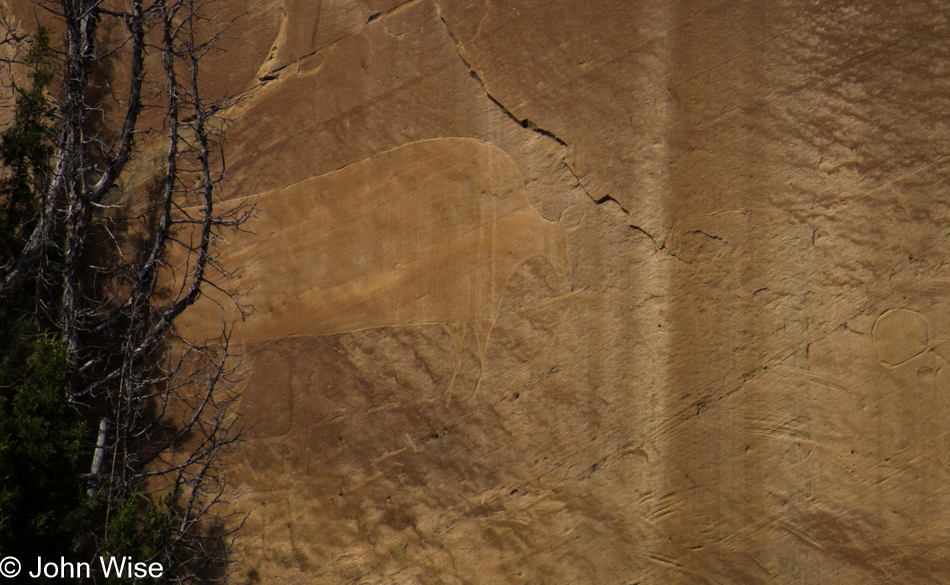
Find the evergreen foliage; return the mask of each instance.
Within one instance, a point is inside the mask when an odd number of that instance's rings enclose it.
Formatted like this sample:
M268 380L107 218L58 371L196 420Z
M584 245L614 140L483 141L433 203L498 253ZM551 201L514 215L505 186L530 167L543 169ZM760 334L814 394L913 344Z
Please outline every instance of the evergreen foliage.
M179 564L180 559L166 557L166 552L170 550L169 544L174 537L174 527L168 511L172 508L176 493L173 491L166 494L157 503L146 497L138 490L128 496L117 509L114 518L109 522L102 548L114 557L126 557L136 559L153 559L161 563L165 567L173 567ZM106 580L106 585L124 585L129 580L112 576ZM152 584L162 581L151 580Z
M67 363L62 341L52 337L44 336L32 341L26 339L7 348L2 361L3 385L0 391L0 552L23 559L46 554L50 557L70 554L77 535L88 526L91 510L82 479L88 432L79 414L68 401L65 390ZM24 362L17 362L27 350L31 353Z
M10 262L14 255L23 245L25 235L32 226L37 205L41 203L35 194L42 192L42 185L48 177L50 155L52 150L50 139L52 112L47 92L56 77L50 44L50 30L41 26L33 36L23 63L29 68L28 77L30 81L28 88L13 87L16 94L16 104L13 124L0 135L0 159L3 163L5 176L0 183L0 204L2 208L0 215L0 265Z
M35 287L24 287L6 303L0 316L0 552L25 560L40 555L71 557L77 538L89 525L94 508L84 489L83 469L87 467L89 435L87 425L66 394L68 363L62 339L37 332ZM38 196L47 178L51 148L52 109L46 93L55 79L49 30L42 27L33 35L23 63L28 67L28 87L14 87L16 102L13 122L0 136L0 159L4 168L0 185L0 263L10 263L15 252L22 248L40 202Z

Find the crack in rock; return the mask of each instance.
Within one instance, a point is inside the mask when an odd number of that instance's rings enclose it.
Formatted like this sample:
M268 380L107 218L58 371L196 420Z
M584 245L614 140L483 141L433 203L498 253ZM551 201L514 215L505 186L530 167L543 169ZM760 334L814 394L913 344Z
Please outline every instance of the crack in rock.
M528 118L519 118L490 92L485 81L477 71L465 57L463 53L463 44L456 36L442 14L440 2L436 1L435 6L440 19L446 29L447 33L454 43L459 57L468 70L471 77L477 81L488 98L495 105L509 118L518 124L523 128L531 130L554 141L561 146L567 148L568 144L553 132L544 128L540 127Z
M712 235L702 230L692 230L686 233L686 235L697 234L713 240L714 240L729 244L723 238L718 236Z
M439 1L435 0L434 4L438 15L448 35L455 45L457 54L469 72L470 76L478 82L488 99L509 118L524 128L551 139L564 148L569 148L569 144L553 132L544 128L540 127L528 118L520 118L516 115L491 93L485 81L464 55L464 45L455 34L442 14L442 8ZM597 200L583 184L578 175L564 157L562 161L574 178L578 186L598 205L611 201L616 204L628 219L631 218L631 213L617 200L608 194ZM690 263L680 258L666 247L666 243L659 245L653 235L643 228L628 221L627 225L631 228L644 234L649 238L658 252L664 252L680 262ZM378 15L373 15L370 20L374 20Z
M365 24L369 24L402 9L410 6L420 1L421 0L412 0L412 1L401 4L389 10L381 11L372 11L372 9L366 8L366 12L371 12ZM365 4L361 2L359 4L365 8Z
M629 224L629 227L634 230L640 232L645 235L650 239L654 246L658 250L665 249L665 246L662 247L658 246L656 241L653 235L643 228L637 225ZM671 252L670 254L676 257ZM668 252L670 250L665 250Z
M629 217L630 213L622 204L609 194L594 200L597 205L601 205L609 201L610 201L618 205L623 213ZM577 176L575 174L575 179ZM587 194L590 195L590 193Z
M572 167L565 161L565 165L574 177L577 182L579 187L594 201L596 205L602 205L609 202L614 203L630 221L632 214L619 201L609 194L597 199L586 189L578 176ZM653 244L656 251L665 253L676 260L688 264L692 263L681 258L668 248L665 241L661 246L657 241L655 236L641 226L633 224L628 221L627 225L632 229L648 237ZM725 241L721 238L695 230L710 238L722 241Z

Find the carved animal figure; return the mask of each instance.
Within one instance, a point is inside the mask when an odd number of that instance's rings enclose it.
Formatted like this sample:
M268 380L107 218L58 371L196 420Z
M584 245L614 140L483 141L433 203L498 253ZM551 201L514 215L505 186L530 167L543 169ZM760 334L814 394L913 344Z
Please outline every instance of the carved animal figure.
M475 139L451 138L415 142L377 155L334 172L259 196L260 215L251 223L254 234L241 234L232 241L233 249L224 251L224 262L235 274L257 311L235 329L235 341L247 343L291 336L324 335L378 327L431 323L473 328L482 354L510 274L528 258L542 255L564 276L570 269L564 228L542 218L528 200L518 168L506 152Z

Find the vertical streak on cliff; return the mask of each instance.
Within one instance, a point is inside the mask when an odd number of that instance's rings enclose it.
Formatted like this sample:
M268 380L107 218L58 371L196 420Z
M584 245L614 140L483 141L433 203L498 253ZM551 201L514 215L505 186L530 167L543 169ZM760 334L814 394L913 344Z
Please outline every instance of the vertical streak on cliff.
M654 361L652 396L641 402L654 408L643 420L650 421L648 428L638 430L646 441L646 450L653 462L649 474L641 478L640 490L647 495L642 513L647 525L647 540L642 544L640 553L648 563L644 566L663 581L669 577L668 572L678 573L680 568L666 556L667 534L660 520L667 510L666 505L673 490L670 478L674 472L670 451L659 431L673 400L671 389L675 374L670 363L664 363L672 348L672 333L670 320L661 308L677 295L673 280L675 264L664 251L670 217L668 197L671 159L670 144L666 137L672 123L671 114L672 101L669 91L674 63L673 47L671 36L677 26L675 1L641 4L642 20L650 23L651 40L645 44L643 59L649 72L640 78L643 109L636 122L643 144L633 172L638 179L633 189L645 191L637 198L642 204L629 210L628 222L632 229L640 231L648 237L658 252L647 265L650 272L629 274L628 278L646 282L642 286L658 295L661 305L644 306L633 314L625 329L637 332L640 337L649 341ZM640 392L640 387L633 387L632 392Z
M758 557L769 525L756 525L770 515L769 498L759 487L762 466L778 466L770 471L781 474L784 461L763 459L759 450L744 442L742 428L746 420L770 415L729 399L768 366L769 319L756 314L753 304L754 290L765 285L772 270L783 271L781 253L773 248L778 235L767 229L759 212L765 195L777 188L772 178L777 174L762 128L768 124L768 111L764 104L765 82L759 60L746 58L763 48L781 27L782 11L774 6L767 9L754 2L704 3L676 2L671 20L679 25L671 35L670 110L666 142L668 150L667 217L670 232L664 245L681 260L670 267L672 339L666 354L668 372L667 409L664 415L662 441L670 511L657 520L659 532L665 536L660 554L709 582L763 582L771 576ZM735 246L751 241L756 244L740 251Z

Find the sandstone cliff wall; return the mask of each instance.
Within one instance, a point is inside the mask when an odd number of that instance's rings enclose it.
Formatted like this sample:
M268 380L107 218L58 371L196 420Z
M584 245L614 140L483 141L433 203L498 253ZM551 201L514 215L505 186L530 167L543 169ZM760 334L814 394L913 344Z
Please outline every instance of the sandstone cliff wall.
M244 94L229 131L227 197L259 196L261 223L226 252L259 310L236 331L244 361L242 411L255 426L229 469L250 516L238 545L238 583L323 584L950 583L950 232L950 5L940 0L592 0L229 0L220 20L240 15L213 70L216 82Z
M248 100L229 133L232 196L262 193L263 233L241 242L242 268L260 282L259 312L244 325L245 411L258 424L232 469L252 514L239 547L241 576L249 583L938 583L950 581L950 472L950 318L948 288L950 37L946 2L454 0L258 3L233 43L256 58L226 59L235 86L247 87Z

